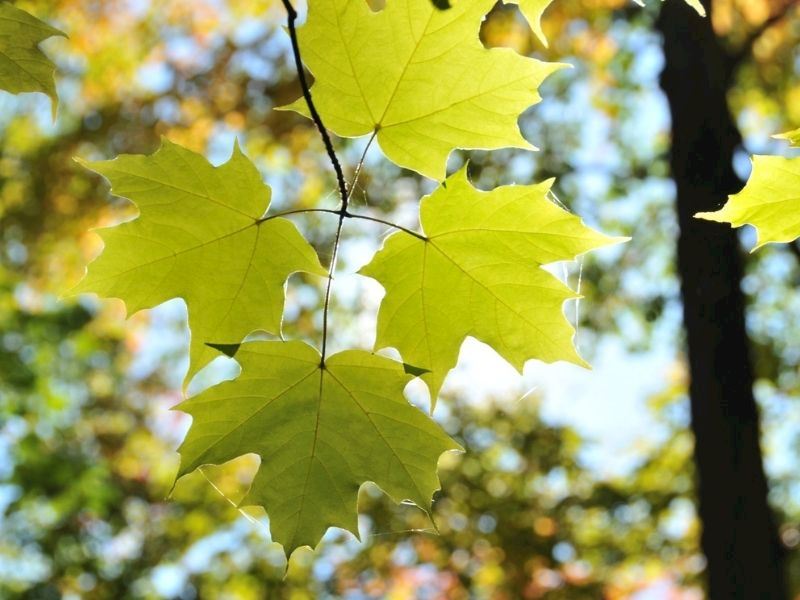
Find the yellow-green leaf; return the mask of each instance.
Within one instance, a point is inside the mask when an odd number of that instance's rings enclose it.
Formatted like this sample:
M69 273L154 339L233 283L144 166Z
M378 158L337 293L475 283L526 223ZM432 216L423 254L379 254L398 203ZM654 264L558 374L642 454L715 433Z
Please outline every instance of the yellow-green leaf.
M508 48L485 49L478 38L481 21L494 4L494 0L459 1L449 10L437 10L429 0L388 0L384 9L374 13L363 0L310 0L307 23L298 32L303 58L316 80L311 94L326 126L340 136L357 137L377 132L377 141L386 156L395 163L438 180L444 179L448 155L455 149L533 148L520 134L517 119L523 111L539 101L538 87L545 78L563 65L549 64L521 56ZM308 115L302 99L287 107Z
M735 228L749 223L757 229L757 242L754 250L768 243L792 241L800 236L800 158L787 158L775 156L754 156L752 173L744 189L731 197L723 208L715 212L703 212L696 214L698 218L720 222L729 223Z
M38 46L42 41L54 36L63 36L63 33L7 2L0 2L0 88L12 93L39 92L47 94L55 103L57 99L54 77L55 66L41 51Z
M707 14L705 9L700 0L684 0L686 4L693 8L699 15L705 17ZM644 6L644 0L633 0L641 6Z
M779 139L787 140L792 147L800 147L800 128L795 130L773 136L774 138Z
M87 277L73 290L123 299L131 313L177 297L184 299L188 307L191 341L189 378L218 354L207 343L237 343L256 329L279 334L283 309L285 281L292 272L302 271L324 275L316 254L292 223L282 218L262 220L270 202L271 190L263 183L260 173L236 145L230 161L216 169L202 156L165 140L158 152L150 156L128 155L86 166L110 180L113 192L134 202L141 212L137 219L99 232L106 246L101 256L90 265Z
M329 526L341 527L357 534L357 493L363 482L373 481L396 501L409 500L428 511L434 491L440 487L435 468L441 453L460 448L433 421L406 400L402 391L411 378L400 363L362 351L348 351L329 357L321 368L319 352L303 342L257 342L244 344L235 356L243 368L239 379L221 384L181 404L179 409L193 416L193 424L181 448L180 477L205 464L219 464L251 452L261 457L261 466L242 505L262 505L268 513L273 539L283 545L288 554L302 545L315 546Z
M541 19L547 7L551 4L553 0L503 0L507 3L513 3L519 5L520 10L527 20L531 28L541 42L547 47L548 43L541 26Z
M696 10L698 14L705 17L706 15L706 11L700 0L685 0L688 5Z
M585 365L572 344L573 329L562 313L563 301L576 296L567 286L540 266L558 261L571 260L584 252L621 241L596 232L546 198L552 182L529 186L504 186L487 193L476 189L468 182L465 168L452 176L421 204L421 222L426 240L401 232L393 234L361 273L379 281L387 291L379 311L376 347L396 347L405 361L431 371L423 375L434 402L448 371L455 365L461 344L468 335L487 343L519 370L528 359L535 358L549 362L563 360Z

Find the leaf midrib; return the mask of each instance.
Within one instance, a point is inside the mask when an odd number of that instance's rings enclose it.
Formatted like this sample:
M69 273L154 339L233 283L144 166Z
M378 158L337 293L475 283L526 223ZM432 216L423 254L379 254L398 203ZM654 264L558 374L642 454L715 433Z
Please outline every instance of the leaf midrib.
M254 411L239 423L207 447L198 458L193 461L192 465L203 465L202 460L209 452L231 436L234 432L238 431L256 417L273 403L287 394L292 390L302 384L310 377L314 375L319 369L315 367L309 373L271 397L267 399Z
M101 283L116 279L139 269L151 266L163 261L168 260L175 259L182 255L190 253L203 248L207 246L242 233L252 227L259 227L262 223L255 222L235 231L230 232L218 237L178 251L173 251L173 254L160 257L151 261L143 262L124 271L120 271L106 277L99 279L94 279L93 284ZM138 221L131 221L131 226Z
M498 302L507 308L511 312L519 317L523 321L527 323L544 337L552 342L552 338L548 335L535 323L531 321L523 314L512 307L496 294L487 286L459 264L442 249L436 245L433 241L429 241L430 244L444 257L466 276L472 281L482 288L492 297ZM469 335L477 335L476 331L472 331Z

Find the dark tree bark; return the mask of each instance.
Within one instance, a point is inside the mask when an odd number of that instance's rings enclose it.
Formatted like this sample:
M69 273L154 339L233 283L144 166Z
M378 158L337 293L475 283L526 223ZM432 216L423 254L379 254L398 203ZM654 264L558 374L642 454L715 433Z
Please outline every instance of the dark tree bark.
M783 568L783 553L767 498L767 487L760 444L758 411L753 393L753 378L745 326L745 303L740 286L743 258L735 233L726 226L693 218L696 212L714 210L742 186L732 167L733 153L742 140L728 107L726 95L732 83L733 66L711 27L711 0L704 0L710 18L701 19L681 1L666 0L657 25L662 33L666 63L660 80L672 114L671 168L677 191L677 208L681 233L678 242L678 260L688 346L692 426L695 439L699 514L702 524L701 545L706 557L709 598L713 600L787 599Z

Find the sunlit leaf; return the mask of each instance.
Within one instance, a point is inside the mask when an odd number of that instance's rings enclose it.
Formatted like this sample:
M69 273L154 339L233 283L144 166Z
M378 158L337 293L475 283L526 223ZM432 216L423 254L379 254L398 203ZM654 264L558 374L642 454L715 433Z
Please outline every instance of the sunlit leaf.
M706 17L706 11L700 0L683 0L691 7L701 16ZM638 5L644 6L645 4L644 0L634 0Z
M696 10L698 14L702 16L706 16L706 11L700 0L685 0L687 4Z
M106 246L102 254L90 267L87 277L73 290L123 299L130 313L155 306L173 298L184 298L188 307L190 328L192 334L189 377L218 355L207 343L237 343L256 329L279 334L284 302L284 284L289 275L298 271L325 274L314 251L291 222L281 218L263 220L272 195L255 166L235 147L231 160L216 169L202 156L165 140L159 151L150 156L126 155L110 161L89 163L87 167L109 179L113 192L134 202L140 210L140 218L99 232Z
M51 37L65 34L6 2L0 2L0 88L12 93L41 92L47 94L56 104L57 98L54 77L55 65L39 50L39 43Z
M787 140L792 147L800 147L800 128L795 130L773 136L774 138L779 139Z
M357 137L377 132L377 142L388 158L397 164L438 180L444 179L447 159L453 149L533 148L520 134L517 120L522 112L540 100L538 89L544 78L562 66L526 58L507 48L485 49L478 38L481 21L493 6L495 0L473 0L455 3L449 10L437 10L429 0L389 0L382 11L372 12L366 2L347 0L311 0L307 23L298 31L304 61L314 75L313 98L326 126L340 136ZM288 107L308 115L306 103L301 99Z
M379 281L387 291L380 308L376 347L395 347L408 362L431 371L422 375L435 399L448 371L455 365L462 342L469 335L489 344L520 371L526 360L534 358L549 362L563 360L585 365L572 344L574 331L561 311L565 300L576 297L572 290L540 266L574 258L579 254L620 241L588 229L578 218L555 205L547 197L552 181L532 186L505 186L486 193L473 188L463 169L452 176L430 196L421 201L421 222L426 239L420 239L403 232L394 233L362 273Z
M547 40L542 29L541 23L541 19L545 11L553 0L505 0L506 3L514 3L519 5L520 10L527 20L531 28L542 43L546 46L548 45Z
M768 243L792 241L800 236L800 158L787 158L776 156L754 156L752 173L744 189L737 194L731 196L723 208L715 212L703 212L696 214L698 218L731 224L735 228L749 223L757 229L757 238L756 249Z
M322 367L319 353L307 344L296 342L259 342L244 344L235 356L242 366L242 375L181 404L179 408L193 416L193 424L180 450L182 461L179 477L205 464L219 464L251 452L261 457L261 466L242 505L262 505L269 515L273 539L283 545L288 554L301 545L315 546L328 527L340 527L357 534L357 490L364 482L373 481L396 501L410 500L428 511L434 491L438 489L437 462L442 453L460 448L433 421L406 400L402 391L412 376L406 373L401 363L361 351L348 351L329 357Z

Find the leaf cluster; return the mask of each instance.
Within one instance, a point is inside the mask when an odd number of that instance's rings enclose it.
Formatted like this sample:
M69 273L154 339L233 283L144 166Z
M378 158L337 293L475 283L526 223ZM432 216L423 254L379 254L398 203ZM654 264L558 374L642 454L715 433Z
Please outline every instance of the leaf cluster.
M321 351L301 342L241 342L255 330L280 335L285 281L294 271L326 276L313 250L287 216L268 213L270 193L257 170L237 146L230 161L216 169L198 154L166 141L153 156L128 156L86 165L111 181L112 191L136 203L139 218L101 232L106 249L76 290L124 299L131 313L179 296L187 303L192 336L190 378L214 357L213 348L224 348L240 362L243 375L186 401L180 408L193 416L193 425L182 448L182 474L253 452L261 458L261 468L244 503L264 505L271 519L273 537L290 552L300 545L315 545L329 525L357 532L355 506L360 485L374 481L397 501L410 500L427 510L437 486L436 461L442 452L459 448L435 424L402 396L411 374L423 376L434 400L467 335L488 342L520 369L527 359L582 361L571 344L573 331L562 312L563 302L575 294L541 267L617 241L592 231L548 198L549 184L505 187L483 193L471 187L465 169L445 179L446 159L455 148L533 148L520 134L516 121L520 113L539 100L537 87L557 66L521 56L509 49L485 49L478 38L480 24L493 2L481 0L438 12L427 0L394 0L375 13L364 2L311 2L306 24L295 33L293 8L288 12L295 48L315 78L314 86L289 107L315 120L328 144L326 128L344 137L371 136L389 160L443 182L421 205L421 231L415 232L348 209L349 190L343 187L340 210L289 211L331 213L339 224L327 276ZM358 349L327 356L328 305L343 226L348 219L377 220L398 229L362 273L378 280L387 291L379 315L377 350L393 346L409 366ZM337 174L342 170L330 146Z

